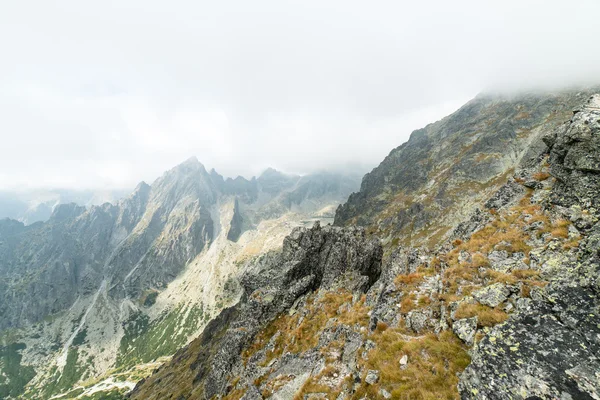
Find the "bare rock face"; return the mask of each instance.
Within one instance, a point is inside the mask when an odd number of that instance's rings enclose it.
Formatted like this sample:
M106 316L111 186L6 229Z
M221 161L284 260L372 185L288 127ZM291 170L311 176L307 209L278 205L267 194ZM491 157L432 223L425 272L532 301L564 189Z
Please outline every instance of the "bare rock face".
M468 345L472 345L477 331L477 316L472 318L467 318L455 321L452 326L452 328L455 334Z
M243 218L240 209L239 200L236 198L234 205L234 212L228 232L227 237L228 240L235 242L238 240L243 230Z
M552 188L550 199L555 206L568 207L563 209L585 238L580 245L575 261L556 260L555 264L559 264L554 272L548 276L550 284L541 296L536 296L528 306L521 309L509 322L495 327L473 350L471 365L463 373L459 387L462 399L600 399L600 358L600 225L597 221L600 189L600 96L594 95L583 108L576 110L572 120L544 139L550 148L551 173L557 180Z
M579 204L585 207L592 206L596 208L600 208L600 198L597 191L600 184L600 111L598 104L600 100L600 95L593 95L584 106L575 110L572 119L544 139L550 150L551 173L558 181L554 195L554 202L564 206L570 206L574 204Z
M329 226L322 228L317 224L311 229L297 228L285 239L282 252L265 254L248 267L248 272L242 281L244 296L239 304L222 312L215 320L211 321L201 336L174 356L172 362L160 368L158 372L137 386L131 394L131 399L154 399L165 398L175 387L186 388L198 398L208 399L226 393L228 381L234 372L238 375L252 374L251 364L244 366L240 354L259 331L279 315L288 310L302 296L317 289L345 288L365 292L380 277L382 250L377 240L367 239L363 230L356 228L345 229ZM189 365L191 372L178 372L179 368L187 369Z

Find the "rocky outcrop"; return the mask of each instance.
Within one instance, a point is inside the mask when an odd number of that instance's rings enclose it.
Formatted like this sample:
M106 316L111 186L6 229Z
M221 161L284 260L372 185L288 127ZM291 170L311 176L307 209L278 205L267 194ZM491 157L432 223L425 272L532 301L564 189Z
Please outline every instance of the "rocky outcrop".
M568 207L576 203L584 207L591 207L600 208L600 199L597 191L600 186L600 135L600 95L593 95L584 106L575 109L572 119L544 138L550 149L551 174L558 180L555 188L553 202Z
M185 399L192 391L195 397L206 399L229 392L227 382L236 375L252 374L250 364L243 365L241 354L260 330L277 317L288 310L303 296L318 289L328 290L342 288L364 293L380 276L382 250L377 241L367 239L363 230L354 228L344 229L329 226L322 228L317 224L311 229L297 228L285 239L281 253L265 255L248 267L248 272L243 279L244 296L238 305L224 311L208 325L201 337L175 355L172 362L166 365L146 381L139 384L131 394L132 399L162 399L176 387L184 389L181 394ZM191 373L178 371L189 368Z
M236 242L241 234L243 229L243 219L240 208L238 199L236 197L234 204L233 216L230 225L227 235L227 239L231 241Z
M549 145L551 174L556 180L551 189L550 203L556 207L577 226L576 233L584 236L576 256L570 259L557 253L545 263L556 265L547 271L548 287L533 297L532 301L522 305L516 315L506 323L496 327L474 348L472 362L462 376L460 386L461 396L465 399L600 399L600 359L600 252L600 225L598 221L598 194L600 190L598 163L600 159L600 111L598 107L600 97L596 95L590 98L586 105L576 110L571 120L544 140Z

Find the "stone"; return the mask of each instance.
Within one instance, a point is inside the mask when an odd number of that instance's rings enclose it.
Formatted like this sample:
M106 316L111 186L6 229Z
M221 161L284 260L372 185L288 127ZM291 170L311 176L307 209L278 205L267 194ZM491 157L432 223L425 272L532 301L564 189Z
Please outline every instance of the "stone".
M570 121L543 137L549 148L550 172L556 180L550 189L549 205L557 210L569 209L570 218L582 237L577 251L567 253L561 250L560 243L551 240L544 248L531 253L532 258L550 283L545 287L531 289L530 298L519 298L516 302L516 311L506 323L493 327L471 352L471 363L461 375L459 385L460 398L465 400L492 399L600 399L599 361L600 347L600 232L598 213L600 185L600 96L596 95L585 105L577 110Z
M428 309L424 310L414 310L409 312L406 317L406 326L414 331L414 332L419 333L423 331L430 325L432 314L431 310Z
M515 319L495 327L482 340L472 353L472 361L460 378L459 388L462 399L510 399L510 393L526 393L518 398L551 398L592 399L600 397L600 382L596 371L600 371L600 361L597 356L600 352L600 299L594 289L578 287L574 288L564 287L551 294L554 302L536 301L530 308L519 311ZM494 385L489 384L493 379Z
M391 399L392 397L391 393L384 389L382 389L380 390L380 394L383 398L387 399Z
M241 350L270 322L283 313L287 313L299 298L315 290L334 290L341 288L364 293L381 275L382 248L378 240L368 238L362 228L341 228L316 224L310 229L300 227L295 229L284 239L282 251L267 253L251 261L246 267L247 271L240 281L243 290L242 301L235 306L226 309L208 324L200 336L190 346L200 343L203 354L193 365L193 372L196 376L195 383L200 390L195 390L199 399L210 399L224 392L232 371L243 368ZM303 371L323 368L323 361L319 352L302 358L289 352L277 360L277 365L282 375L292 374L298 376ZM348 356L357 349L357 339L349 336L349 328L342 326L338 328L330 326L319 339L323 346L332 341L337 340L351 343ZM160 376L154 386L147 383L132 390L131 399L147 398L146 389L160 397L161 390L170 390L160 385ZM196 357L195 355L182 353L170 362L172 368L180 363L178 357ZM255 381L249 377L247 381Z
M370 385L372 385L376 384L379 380L380 375L379 371L375 370L368 370L366 375L365 378L365 382Z
M401 371L407 368L408 364L408 354L407 356L406 354L402 356L399 361Z
M511 293L507 286L501 283L496 283L479 290L472 294L474 299L480 303L487 306L492 307L496 307L505 301Z
M474 339L477 331L477 323L478 319L475 315L475 317L462 319L458 320L453 323L452 328L453 332L466 344L470 346L474 343Z

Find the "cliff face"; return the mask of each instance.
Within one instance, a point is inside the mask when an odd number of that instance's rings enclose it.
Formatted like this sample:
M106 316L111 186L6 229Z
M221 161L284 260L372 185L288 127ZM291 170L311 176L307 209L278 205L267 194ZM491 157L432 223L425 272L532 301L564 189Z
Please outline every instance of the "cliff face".
M544 148L541 138L569 118L573 108L583 103L592 92L583 91L509 97L497 96L479 96L448 117L412 133L409 141L391 151L381 164L363 178L360 191L351 195L347 202L339 207L336 213L335 224L340 226L357 224L377 233L387 244L394 240L394 244L425 245L433 246L448 235L456 225L467 217L499 188L524 160L536 155Z
M599 213L597 205L600 120L597 96L559 123L573 102L587 93L505 99L478 98L455 115L414 134L410 141L396 150L379 167L364 178L361 190L337 211L336 223L368 225L372 234L383 233L389 253L379 267L382 249L357 228L319 228L295 232L285 241L283 253L267 255L248 267L242 300L212 321L202 335L131 392L131 398L222 399L402 399L470 398L475 399L591 399L600 397L598 377L600 290L598 276L600 261ZM448 222L447 237L424 234L420 247L398 246L400 242L412 243L425 226ZM472 197L464 185L479 179L493 179ZM431 172L449 168L457 177L438 178L429 186ZM415 209L381 218L383 211L404 205ZM532 118L531 132L518 137L525 119ZM404 218L411 222L395 231L387 229ZM463 196L447 198L451 188L465 190ZM410 225L413 235L408 240L398 233ZM478 157L464 142L467 138L483 157ZM435 199L430 203L414 206L414 199ZM479 123L465 124L465 118ZM453 153L451 160L440 157Z

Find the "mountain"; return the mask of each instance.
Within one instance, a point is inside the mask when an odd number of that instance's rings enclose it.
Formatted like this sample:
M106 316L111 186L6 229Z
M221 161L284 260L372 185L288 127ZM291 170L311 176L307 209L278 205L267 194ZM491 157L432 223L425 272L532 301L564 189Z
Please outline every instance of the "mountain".
M127 199L88 208L71 204L57 206L48 221L27 225L14 220L0 221L0 355L0 397L34 399L414 399L590 399L599 398L600 308L600 96L597 87L584 90L513 95L480 95L448 117L413 133L409 141L396 149L359 183L355 177L325 172L304 176L288 175L270 168L257 178L224 178L192 157L149 185L141 183Z
M363 178L360 191L351 195L347 202L338 208L335 218L335 225L359 225L377 233L385 243L395 240L394 245L434 245L449 234L455 225L466 218L514 174L516 169L524 160L540 153L545 147L541 137L547 132L552 131L570 117L571 111L589 97L590 91L570 91L556 93L513 95L480 95L449 116L412 133L407 142L391 151L381 164Z
M364 177L360 190L336 210L335 226L298 227L285 238L282 249L275 249L246 264L239 300L219 313L198 336L131 391L130 399L455 399L591 399L599 397L600 311L600 202L600 97L591 90L516 96L479 96L449 117L412 134L410 141L391 152L378 168Z
M303 176L288 175L271 170L254 179L225 179L213 170L208 172L197 159L192 158L162 175L151 185L141 182L131 195L114 204L108 203L88 208L74 204L58 204L47 221L29 225L10 219L0 220L0 326L2 345L0 356L0 398L67 398L78 395L119 392L129 387L201 332L204 325L224 307L236 301L239 295L238 275L246 261L269 249L281 245L281 239L295 227L317 219L333 221L333 213L323 215L323 209L332 210L359 186L356 178L326 173Z

